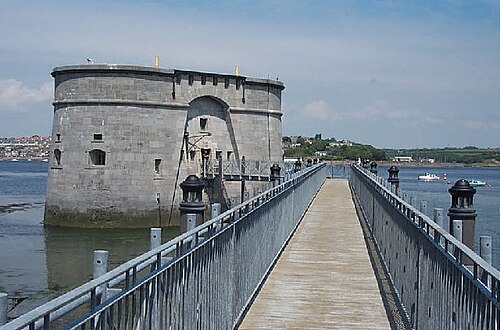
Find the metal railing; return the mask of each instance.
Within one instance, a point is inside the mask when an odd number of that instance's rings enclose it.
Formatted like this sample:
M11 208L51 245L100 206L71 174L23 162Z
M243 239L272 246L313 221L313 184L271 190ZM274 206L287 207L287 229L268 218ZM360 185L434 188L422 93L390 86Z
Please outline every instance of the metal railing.
M212 178L218 175L221 168L223 176L237 177L241 176L254 177L261 177L269 180L270 174L270 169L273 164L278 164L282 171L282 177L285 173L289 173L292 166L292 164L282 162L270 161L248 160L240 159L242 160L231 160L227 161L220 159L210 159L212 160L207 160L200 163L200 172L203 177ZM219 164L221 162L221 167Z
M236 327L249 304L300 221L308 206L325 180L326 174L326 164L318 164L293 175L290 179L201 225L83 285L43 305L8 323L0 329L48 328L79 329L230 329Z
M416 329L500 329L500 272L486 262L473 251L450 234L431 219L393 192L387 181L375 175L356 165L351 170L350 185L372 234L398 296L410 323Z

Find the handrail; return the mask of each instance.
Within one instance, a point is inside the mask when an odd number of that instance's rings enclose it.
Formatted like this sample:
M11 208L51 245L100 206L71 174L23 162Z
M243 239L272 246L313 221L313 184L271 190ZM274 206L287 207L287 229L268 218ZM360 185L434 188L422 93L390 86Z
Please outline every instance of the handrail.
M122 290L122 293L133 286L133 282L137 281L137 273L149 266L154 265L156 270L166 267L177 259L182 257L184 253L197 247L209 236L218 235L227 228L229 224L233 224L239 221L243 216L248 214L297 185L326 165L319 164L305 169L298 173L293 174L290 179L258 195L206 222L137 257L130 260L103 275L84 284L42 305L4 325L0 329L22 329L26 327L37 327L54 320L83 303L90 301L92 311L99 303L99 297L101 296L103 287L109 289L125 281L125 286ZM162 262L162 258L172 253L175 253L174 259ZM115 296L107 298L112 300Z
M386 194L392 198L393 200L398 202L407 209L411 210L419 220L423 221L427 227L425 231L428 237L435 238L430 234L429 227L433 229L434 233L436 232L443 238L461 251L476 264L486 271L497 280L500 281L500 271L488 263L475 252L463 243L458 240L447 231L436 223L428 216L390 190L390 189L382 185L371 177L371 173L363 170L358 164L353 165L360 173L373 183ZM411 220L416 224L422 228L419 221ZM394 206L395 203L389 199Z
M383 261L384 267L389 274L388 278L411 327L415 329L441 328L446 329L500 329L500 272L422 212L399 196L399 190L395 191L390 183L357 165L353 165L350 178L350 185L364 220L371 232L371 236Z

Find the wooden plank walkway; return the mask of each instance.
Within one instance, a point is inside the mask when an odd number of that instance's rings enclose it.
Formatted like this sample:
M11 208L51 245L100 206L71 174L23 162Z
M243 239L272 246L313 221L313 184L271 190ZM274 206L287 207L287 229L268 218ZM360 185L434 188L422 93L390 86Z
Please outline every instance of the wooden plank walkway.
M333 179L325 182L288 245L269 276L241 324L240 329L390 329L389 323L368 254L349 188L346 180Z

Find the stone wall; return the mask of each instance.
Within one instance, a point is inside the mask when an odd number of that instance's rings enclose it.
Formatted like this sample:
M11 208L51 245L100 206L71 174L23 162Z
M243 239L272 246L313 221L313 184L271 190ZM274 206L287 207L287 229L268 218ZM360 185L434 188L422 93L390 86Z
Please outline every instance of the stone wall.
M120 65L87 65L54 68L55 91L51 165L49 173L44 223L54 225L84 227L143 227L177 225L177 214L170 215L170 208L177 212L181 194L178 184L189 174L196 174L201 157L201 149L209 149L211 159L219 155L224 159L242 158L260 160L280 160L282 156L281 143L281 92L284 87L281 82L221 74Z

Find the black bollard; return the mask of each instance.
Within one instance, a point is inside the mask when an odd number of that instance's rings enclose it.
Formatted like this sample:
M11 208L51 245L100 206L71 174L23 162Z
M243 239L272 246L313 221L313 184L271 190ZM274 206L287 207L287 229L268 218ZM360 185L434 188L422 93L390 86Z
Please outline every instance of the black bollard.
M300 171L302 166L301 162L299 161L301 160L297 160L294 164L294 173L296 173Z
M270 181L274 182L273 183L273 186L276 186L276 182L278 185L280 182L280 174L281 168L278 164L274 163L270 168Z
M388 182L391 183L391 190L396 193L398 193L397 192L399 188L399 180L398 176L399 170L396 166L392 165L388 170L389 175Z
M202 180L195 175L189 175L180 185L183 192L183 198L179 205L179 207L181 218L181 233L187 232L204 222L204 218L205 204L203 203L202 192L205 186ZM192 215L195 217L193 222Z
M462 179L459 180L448 190L451 195L451 206L448 211L450 234L454 235L453 230L453 220L462 220L462 242L471 249L474 249L475 221L477 215L476 211L473 207L473 197L477 190L471 186L468 181Z
M375 174L376 175L378 174L377 165L378 164L374 161L373 160L370 164L370 172Z

